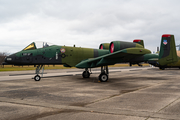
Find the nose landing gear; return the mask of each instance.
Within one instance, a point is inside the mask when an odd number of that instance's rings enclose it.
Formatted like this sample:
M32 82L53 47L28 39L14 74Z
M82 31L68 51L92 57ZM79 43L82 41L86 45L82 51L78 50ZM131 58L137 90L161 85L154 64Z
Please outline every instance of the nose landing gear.
M38 75L37 74L34 78L35 81L40 81L41 77Z
M42 74L43 77L44 70L44 66L42 65L38 65L36 69L36 74L37 74L34 78L35 81L40 81L41 80L41 76L39 74ZM42 72L40 73L40 71L42 68Z

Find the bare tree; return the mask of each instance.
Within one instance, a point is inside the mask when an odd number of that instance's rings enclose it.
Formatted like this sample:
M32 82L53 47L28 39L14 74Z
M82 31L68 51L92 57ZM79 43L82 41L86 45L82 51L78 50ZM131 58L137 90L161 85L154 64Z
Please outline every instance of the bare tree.
M9 55L9 53L7 52L0 52L0 66L4 61L5 57Z

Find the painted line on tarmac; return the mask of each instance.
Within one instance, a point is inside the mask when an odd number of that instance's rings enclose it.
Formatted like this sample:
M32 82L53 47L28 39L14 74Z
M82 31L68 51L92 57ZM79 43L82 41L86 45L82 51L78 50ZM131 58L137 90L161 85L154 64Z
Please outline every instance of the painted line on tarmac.
M69 74L71 75L62 75L50 76L41 77L41 78L45 78L56 77L60 77L69 76L73 76L73 74ZM32 79L34 79L33 77Z
M9 76L2 76L0 77L0 81L4 81L15 80L24 80L34 78L35 74L27 74L29 73L22 75L17 76L19 75L11 76L13 75ZM72 72L66 73L68 72L60 73L51 73L43 74L43 77L42 78L58 77L69 76L82 75L82 71L80 72ZM110 73L115 72L126 72L133 71L146 70L150 68L148 67L144 67L146 68L133 68L121 69L117 70L119 69L113 69L109 70ZM101 72L99 71L92 71L93 74L98 74ZM42 75L40 74L39 74L40 76Z
M143 69L139 69L137 70L128 70L131 71L139 71Z
M28 75L33 75L37 73L28 73L26 74L11 74L8 76L15 76ZM46 74L48 73L44 73L42 74Z

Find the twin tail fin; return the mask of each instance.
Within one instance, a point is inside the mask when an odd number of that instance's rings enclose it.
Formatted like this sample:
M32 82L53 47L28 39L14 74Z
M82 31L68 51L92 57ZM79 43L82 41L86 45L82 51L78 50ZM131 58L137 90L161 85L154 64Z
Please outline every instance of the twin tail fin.
M170 63L177 62L178 60L178 55L177 57L175 42L174 35L169 34L165 34L163 35L162 36L161 42L160 46L161 46L160 48L159 59L158 61L160 66L162 66L166 65Z

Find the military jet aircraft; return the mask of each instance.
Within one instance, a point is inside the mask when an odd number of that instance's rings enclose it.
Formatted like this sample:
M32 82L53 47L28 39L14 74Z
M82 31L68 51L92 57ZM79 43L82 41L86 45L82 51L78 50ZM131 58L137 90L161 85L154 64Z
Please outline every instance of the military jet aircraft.
M163 70L166 68L174 68L172 67L180 68L180 57L177 55L180 55L179 52L176 51L176 49L174 35L169 34L166 34L162 35L161 43L160 46L161 46L160 49L159 57L157 58L155 58L148 60L148 63L156 67L160 67L158 68Z
M105 83L108 79L108 65L113 65L117 63L125 63L129 62L131 66L133 64L139 64L139 66L141 62L146 62L150 59L159 57L157 55L151 54L150 50L144 48L144 45L143 40L134 40L134 42L117 41L113 41L110 43L104 43L100 44L99 49L95 49L87 48L63 46L53 45L46 42L41 43L33 42L21 51L8 56L5 59L5 63L3 64L9 64L21 66L24 65L33 65L37 67L36 70L36 74L37 74L34 78L35 81L39 81L41 78L39 74L44 65L55 65L62 64L66 67L73 67L82 68L86 70L82 73L83 78L89 78L91 73L90 72L91 68L100 67L101 67L101 72L99 76L99 80Z

